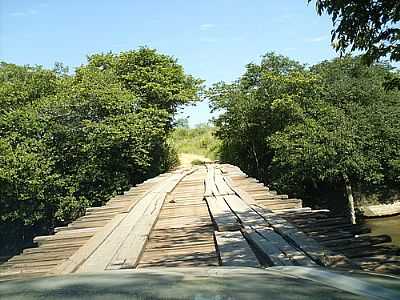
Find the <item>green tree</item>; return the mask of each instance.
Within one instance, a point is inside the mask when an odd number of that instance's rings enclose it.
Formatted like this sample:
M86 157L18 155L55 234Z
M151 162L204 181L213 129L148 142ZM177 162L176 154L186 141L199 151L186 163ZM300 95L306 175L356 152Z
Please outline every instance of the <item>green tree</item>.
M157 53L155 49L151 49L146 47L143 47L137 50L124 52L117 54L110 53L106 54L96 54L88 57L89 62L88 67L95 67L101 70L106 70L111 69L116 74L118 81L122 83L124 87L134 93L139 98L139 104L143 107L153 106L166 110L171 114L175 113L179 105L187 104L198 100L198 91L203 81L193 77L184 73L183 67L177 63L177 60L169 56Z
M388 64L363 65L360 58L347 57L324 62L308 69L284 57L269 54L262 59L261 65L248 64L246 72L238 81L232 84L221 83L213 87L209 93L213 107L222 111L221 115L216 119L217 133L222 141L222 159L239 165L245 170L281 191L310 200L324 198L329 191L340 191L346 197L351 217L354 221L353 191L368 192L375 189L385 190L388 186L396 187L398 178L398 158L400 147L396 136L400 136L399 92L384 89L385 78L394 72Z
M16 109L27 104L32 104L42 97L56 93L57 83L60 77L63 77L65 74L62 68L58 68L59 73L44 69L40 66L30 67L32 66L18 66L14 64L9 64L4 62L0 62L0 114Z
M237 81L231 84L221 83L214 85L208 92L213 110L218 110L223 113L214 121L217 126L217 135L222 141L221 158L235 163L252 175L269 181L268 168L273 156L273 151L265 141L265 139L288 124L288 122L293 122L302 117L299 104L307 102L316 95L319 89L317 79L299 63L282 56L272 53L268 53L262 59L260 64L248 64L244 75Z
M81 215L88 206L101 205L115 193L120 193L147 178L163 172L177 163L177 157L169 143L168 138L176 106L196 100L200 81L185 74L181 66L172 58L149 49L141 49L121 54L92 56L98 59L113 59L119 63L112 68L94 64L92 60L77 69L74 75L67 76L61 64L53 70L45 70L40 67L7 66L3 71L9 73L0 83L3 99L12 99L22 89L22 97L0 115L0 242L10 248L19 246L20 241L29 240L35 231L44 233ZM147 85L136 89L147 79ZM140 59L149 60L146 65ZM159 92L157 101L154 92ZM165 103L160 105L161 97ZM22 82L27 82L26 88ZM118 58L128 56L122 60Z
M400 20L400 2L395 0L372 0L358 1L346 0L342 1L328 0L316 0L316 8L319 15L326 13L331 15L333 24L336 27L332 31L332 40L334 48L341 53L345 53L348 50L353 51L358 50L364 52L364 59L369 63L378 60L379 58L388 56L391 60L400 61L400 29L397 24ZM313 0L308 0L308 3L313 2Z

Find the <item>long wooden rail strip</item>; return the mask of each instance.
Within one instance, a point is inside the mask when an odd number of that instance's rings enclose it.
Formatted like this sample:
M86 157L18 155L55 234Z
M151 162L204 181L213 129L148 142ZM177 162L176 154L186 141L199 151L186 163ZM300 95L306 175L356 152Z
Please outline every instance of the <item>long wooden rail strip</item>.
M220 264L226 266L238 266L256 267L260 266L256 257L240 231L222 232L217 231L215 234L215 240L217 247L217 252L219 256Z
M100 232L94 236L88 243L61 265L51 271L57 274L62 274L74 272L91 272L102 271L108 268L113 269L120 268L135 267L147 239L159 213L161 207L166 197L167 193L170 193L179 182L188 172L180 174L173 174L155 187L153 191L148 192L139 202L129 206L126 212L117 216ZM128 251L123 247L135 245L135 248Z
M255 250L258 255L261 265L272 266L289 266L294 264L281 250L277 244L270 241L267 237L269 235L263 235L254 228L252 227L243 227L242 232L246 238Z
M348 259L343 255L337 254L325 247L308 236L286 220L272 213L266 212L260 207L256 206L252 206L267 222L270 226L286 240L292 244L297 248L301 250L317 263L323 266L336 266L340 265L346 267L354 267Z
M222 196L209 196L205 198L210 212L210 215L212 219L214 224L218 231L231 231L240 230L240 225L238 220L229 207Z

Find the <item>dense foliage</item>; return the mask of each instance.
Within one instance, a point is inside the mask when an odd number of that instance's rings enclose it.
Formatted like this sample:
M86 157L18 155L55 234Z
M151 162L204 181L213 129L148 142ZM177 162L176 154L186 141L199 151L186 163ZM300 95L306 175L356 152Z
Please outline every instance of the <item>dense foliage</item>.
M138 50L114 54L99 54L88 57L88 64L79 67L73 75L67 75L60 66L54 70L46 70L40 67L20 66L2 63L0 67L0 205L1 213L0 228L2 245L13 247L30 238L32 232L48 231L55 226L66 223L80 215L86 207L104 203L111 195L122 192L130 186L171 167L177 160L167 143L168 134L172 126L173 115L178 105L197 100L200 81L185 74L181 66L171 57L156 53L153 49L143 48ZM6 245L5 240L17 243Z
M400 61L400 29L397 23L400 21L400 2L396 0L366 0L362 1L346 0L339 1L333 0L316 0L316 7L319 15L326 13L332 17L332 21L335 28L332 32L332 41L336 50L343 53L350 48L351 51L358 50L364 52L364 58L370 63L386 56L392 60ZM314 0L308 0L309 3Z
M400 93L396 90L386 90L384 86L385 78L395 72L388 64L375 64L369 67L362 64L360 58L347 57L324 62L309 68L285 57L270 53L264 56L260 64L251 64L247 65L245 74L237 81L231 84L223 83L216 84L209 92L213 109L223 112L216 120L217 134L222 141L221 157L225 160L238 165L251 174L261 179L279 190L308 200L315 199L319 205L328 203L332 208L343 205L340 200L345 200L346 187L352 188L356 195L388 191L397 188L400 182L400 138ZM381 195L384 199L388 195Z

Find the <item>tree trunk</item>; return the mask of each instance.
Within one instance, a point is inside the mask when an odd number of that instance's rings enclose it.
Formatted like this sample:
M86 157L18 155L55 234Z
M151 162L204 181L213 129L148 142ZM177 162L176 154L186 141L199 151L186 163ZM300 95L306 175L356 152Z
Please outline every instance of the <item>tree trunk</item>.
M257 178L259 179L259 162L255 148L255 146L253 142L252 144L252 151L255 159L256 165Z
M346 192L348 201L348 205L350 217L352 224L356 224L356 220L354 204L354 200L353 196L352 189L350 182L346 180L345 184L346 188Z

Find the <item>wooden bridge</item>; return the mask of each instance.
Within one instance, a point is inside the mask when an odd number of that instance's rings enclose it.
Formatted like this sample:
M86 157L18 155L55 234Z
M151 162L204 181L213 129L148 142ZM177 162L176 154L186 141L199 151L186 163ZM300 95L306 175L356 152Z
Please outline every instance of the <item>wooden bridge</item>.
M113 198L105 206L88 208L86 214L65 227L56 228L54 235L35 237L36 248L27 249L0 265L0 280L80 272L98 272L120 269L179 266L241 266L264 267L285 265L318 266L333 268L358 269L400 274L400 249L390 244L390 236L368 236L369 230L365 225L352 225L346 217L332 216L328 210L314 210L302 206L301 199L291 199L286 195L279 195L254 179L247 176L237 167L224 164L208 164L187 169L181 169L155 177L131 189L124 194Z

